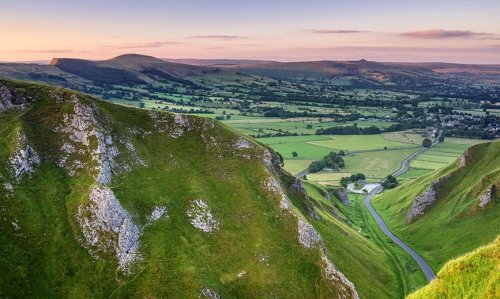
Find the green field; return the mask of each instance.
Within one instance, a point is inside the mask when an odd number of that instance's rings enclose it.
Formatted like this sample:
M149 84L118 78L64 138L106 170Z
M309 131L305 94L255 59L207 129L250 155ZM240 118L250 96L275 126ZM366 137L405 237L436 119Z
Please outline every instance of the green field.
M385 128L395 123L392 122L358 121L352 121L344 123L336 122L330 119L322 119L320 122L318 118L309 118L305 117L301 118L291 118L287 119L273 118L268 118L257 116L253 117L247 116L240 116L240 118L222 121L226 124L245 134L253 135L264 134L271 134L281 132L285 132L293 134L300 134L314 135L317 129L338 126L350 126L356 123L360 128L368 127L373 125L381 128Z
M295 136L264 138L257 139L261 142L268 145L281 154L284 158L285 169L294 174L306 169L312 161L321 159L331 151L336 151L349 149L354 152L349 154L345 157L346 167L345 171L341 174L330 171L323 171L319 173L307 175L309 180L322 184L333 185L337 185L341 177L353 173L364 173L371 180L378 180L397 170L403 160L418 148L413 142L419 138L414 134L403 132L390 133L377 135L325 135ZM298 157L292 158L292 151L298 152ZM395 149L396 150L383 150L384 146ZM360 150L368 150L371 152L355 152Z
M318 140L308 141L307 143L314 145L328 148L332 150L356 151L363 150L373 150L384 149L385 146L389 149L402 148L412 146L412 144L403 142L395 141L388 140L384 139L383 134L377 135L327 135L330 139L322 140Z

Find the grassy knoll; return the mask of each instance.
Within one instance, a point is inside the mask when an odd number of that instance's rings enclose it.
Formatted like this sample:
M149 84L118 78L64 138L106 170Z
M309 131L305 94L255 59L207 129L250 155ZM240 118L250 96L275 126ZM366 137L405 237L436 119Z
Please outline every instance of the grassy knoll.
M437 275L437 278L428 285L411 294L407 299L427 299L450 298L500 298L500 289L499 285L500 277L500 238L498 238L492 243L481 247L456 259L454 259L446 263Z
M466 166L461 168L457 162L407 183L395 189L383 193L373 200L374 205L393 232L415 249L426 259L435 271L439 270L447 260L458 256L474 249L478 246L492 241L500 232L498 200L500 196L497 191L488 205L483 208L479 207L478 198L492 184L500 187L500 141L478 144L468 150L469 154ZM409 225L406 220L406 216L415 197L427 190L432 182L452 172L454 173L450 178L446 179L439 189L436 202L425 214Z

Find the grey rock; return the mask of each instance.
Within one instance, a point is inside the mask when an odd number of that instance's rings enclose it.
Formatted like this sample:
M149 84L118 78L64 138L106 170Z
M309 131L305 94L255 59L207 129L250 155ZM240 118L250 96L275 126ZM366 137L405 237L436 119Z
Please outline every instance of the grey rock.
M40 163L40 158L36 151L30 146L26 137L21 131L18 131L16 135L16 149L12 156L11 156L9 160L11 173L15 181L19 181L24 175L33 173L35 169Z
M322 260L324 265L324 269L326 278L332 281L336 282L336 286L339 287L339 291L341 291L341 294L339 294L339 298L350 298L359 299L359 296L356 290L355 286L342 272L338 271L332 262L326 257L325 253L322 253Z
M204 232L211 233L218 230L220 225L220 221L215 218L212 214L211 210L205 201L201 199L197 199L192 201L191 205L187 212L187 214L191 221L191 224L196 228Z
M493 185L488 186L486 190L480 195L478 199L479 203L479 207L483 208L487 206L495 195L496 191L496 186L492 184Z
M268 178L264 183L264 187L268 190L276 194L280 199L280 206L281 208L286 210L290 209L290 205L291 205L290 201L288 197L285 193L277 179L271 174Z
M347 190L343 187L338 187L340 188L336 188L333 190L334 194L344 205L349 206L350 204L349 197L348 199L348 194Z
M441 186L453 175L453 172L449 174L439 178L436 181L432 182L428 189L428 190L416 197L413 201L409 211L407 215L407 222L410 223L414 221L423 214L434 204L437 199L437 195Z
M101 250L114 252L118 259L119 265L119 269L126 273L130 272L132 264L141 259L139 252L139 238L141 234L141 230L133 221L131 216L121 205L110 188L96 185L92 189L89 195L89 203L80 207L77 215L77 219L81 226L85 240L85 244L91 249L96 248Z
M467 148L461 156L460 155L459 161L458 163L460 167L465 167L472 159L472 154L469 148L468 149Z
M306 248L310 248L316 245L316 244L320 244L321 246L322 241L320 236L319 234L309 222L300 217L298 217L298 224L299 242Z
M306 202L309 216L317 220L321 219L319 215L316 212L314 205L311 201L302 183L301 179L297 178L296 177L294 182L291 186L292 191L299 193L304 199Z
M164 206L156 206L149 217L148 216L148 220L150 223L158 220L163 216L167 213L166 212L167 208Z
M216 292L215 291L208 288L203 288L200 292L198 296L198 298L218 299L219 299L223 298Z
M8 88L4 85L0 83L0 112L2 112L15 108L21 109L25 107L25 105L31 101L31 99L23 96Z

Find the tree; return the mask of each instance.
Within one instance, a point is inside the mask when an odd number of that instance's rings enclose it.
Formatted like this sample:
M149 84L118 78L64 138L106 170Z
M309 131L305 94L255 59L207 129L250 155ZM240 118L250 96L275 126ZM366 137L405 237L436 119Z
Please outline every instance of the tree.
M293 150L292 155L294 158L298 156L298 154L295 150L294 152Z
M387 146L384 146L384 150L387 150Z
M307 126L307 129L312 129L313 125L312 127L312 124L307 124L306 128Z
M313 173L321 171L325 166L325 162L322 160L318 161L314 161L310 164L309 168L309 172Z
M438 142L444 142L444 136L440 136L438 140L440 141Z
M423 143L422 141L422 146L428 148L432 145L432 141L428 138L424 138Z
M145 103L144 102L140 102L139 107L141 108L145 108Z
M391 189L396 187L399 183L395 177L391 175L388 175L384 181L382 182L382 186L387 189Z
M230 120L231 119L231 115L226 115L226 120Z

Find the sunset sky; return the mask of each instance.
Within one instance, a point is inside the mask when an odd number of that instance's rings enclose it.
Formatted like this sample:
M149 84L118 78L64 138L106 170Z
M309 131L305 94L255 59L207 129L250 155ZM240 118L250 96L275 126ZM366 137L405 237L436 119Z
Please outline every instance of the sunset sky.
M139 53L164 58L223 58L268 59L284 61L315 60L351 60L364 59L382 61L438 61L472 63L500 63L500 0L469 0L374 1L264 0L242 1L216 0L150 1L108 0L69 1L55 0L1 0L0 19L0 61L16 61L49 60L53 57L74 57L92 59L104 59L126 53Z

